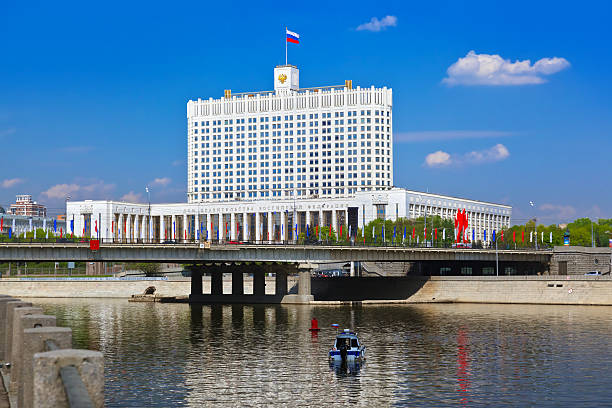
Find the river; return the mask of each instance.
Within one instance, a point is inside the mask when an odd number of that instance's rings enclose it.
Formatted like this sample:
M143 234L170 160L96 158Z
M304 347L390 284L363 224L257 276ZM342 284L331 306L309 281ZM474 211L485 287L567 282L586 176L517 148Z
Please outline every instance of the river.
M58 317L58 325L72 327L74 347L100 350L105 356L105 397L107 407L122 407L351 406L361 407L502 406L599 406L612 404L610 381L612 377L612 307L454 304L335 306L226 305L192 306L181 304L128 303L124 300L72 299L32 299L34 303ZM356 330L367 349L367 360L362 366L330 367L326 354L336 335L332 323ZM309 331L311 317L316 317L322 330L313 336Z

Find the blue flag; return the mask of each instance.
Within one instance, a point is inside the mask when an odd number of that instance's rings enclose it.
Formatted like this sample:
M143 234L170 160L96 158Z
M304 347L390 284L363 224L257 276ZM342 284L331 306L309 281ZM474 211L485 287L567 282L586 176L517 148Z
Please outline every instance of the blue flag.
M57 221L55 218L53 221L54 232L57 232Z
M474 243L475 239L475 230L473 227L472 234L472 240Z
M70 225L71 233L74 233L74 219L70 221Z
M484 231L484 241L486 241L487 240L486 235L486 228Z
M497 231L493 230L492 235L492 241L494 242L496 239L496 232Z

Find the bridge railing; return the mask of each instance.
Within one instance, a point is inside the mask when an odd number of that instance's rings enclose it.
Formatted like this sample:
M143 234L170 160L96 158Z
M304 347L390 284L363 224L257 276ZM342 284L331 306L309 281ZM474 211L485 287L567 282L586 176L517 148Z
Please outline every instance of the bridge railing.
M107 244L118 245L172 245L191 246L203 244L236 246L237 245L265 245L288 246L308 246L317 245L347 247L413 248L422 249L426 248L481 249L495 249L495 243L456 243L447 241L437 240L422 242L405 241L401 238L397 239L387 240L385 242L377 241L372 242L352 239L320 239L316 238L293 240L239 240L223 239L201 240L193 238L160 240L154 239L128 238L124 239L118 238L74 238L33 239L29 238L15 238L5 241L0 241L0 244L39 244L52 243L79 244L89 246L92 241L96 241L103 245ZM514 242L498 242L497 250L551 251L553 247L548 245L530 246L521 245Z
M8 384L8 393L11 400L16 401L19 408L40 407L104 407L104 370L103 355L97 351L72 349L72 329L63 327L56 327L56 316L44 315L42 309L31 304L5 295L0 295L0 356L4 384Z

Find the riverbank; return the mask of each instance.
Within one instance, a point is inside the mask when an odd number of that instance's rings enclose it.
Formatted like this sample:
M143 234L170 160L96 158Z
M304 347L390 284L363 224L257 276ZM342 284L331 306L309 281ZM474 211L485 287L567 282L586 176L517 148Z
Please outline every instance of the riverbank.
M612 280L609 276L601 277L551 275L547 276L477 276L368 278L312 278L312 292L315 299L314 304L340 304L348 302L375 303L482 303L584 305L612 305ZM190 295L191 285L189 278L121 280L99 279L88 279L36 280L0 279L0 293L22 298L130 298L134 295L143 294L147 288L154 287L157 296L184 297ZM274 294L276 280L270 276L266 280L266 294ZM253 282L251 277L245 277L244 282L245 295L253 293ZM223 283L223 293L231 293L231 280L228 275ZM211 285L209 277L203 277L203 293L209 293ZM290 276L288 282L290 288L296 284L296 278Z

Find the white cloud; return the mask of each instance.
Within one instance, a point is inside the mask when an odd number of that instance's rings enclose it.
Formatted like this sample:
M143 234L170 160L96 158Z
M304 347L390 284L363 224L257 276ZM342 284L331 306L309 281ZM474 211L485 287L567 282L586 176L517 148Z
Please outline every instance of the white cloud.
M69 195L80 190L80 186L76 184L58 184L51 187L47 190L41 193L51 199L57 199L64 198Z
M380 19L374 17L368 22L360 25L355 29L358 31L367 31L378 32L387 28L388 27L393 27L397 25L397 16L388 15Z
M164 186L168 185L171 181L171 179L167 177L164 177L160 178L156 178L149 184L154 185L159 185Z
M430 167L436 167L445 166L451 164L451 157L448 153L441 151L436 151L436 152L428 154L425 159L426 165Z
M68 184L58 184L41 193L49 199L64 199L70 195L72 199L96 199L96 197L104 197L115 188L115 184L107 184L102 181L97 181L90 184L82 185L74 183Z
M448 130L446 131L415 131L396 133L394 136L394 142L417 142L440 141L454 140L473 139L490 138L505 137L514 135L516 133L512 132L491 130Z
M10 188L18 184L23 182L24 180L20 178L14 178L12 179L6 179L1 182L0 181L0 186L4 188Z
M425 159L425 165L429 167L446 167L452 165L474 165L501 161L506 159L510 154L508 149L503 144L498 144L486 150L473 151L463 154L450 154L441 150L427 155Z
M172 161L171 165L175 167L178 166L182 165L183 164L183 160L178 159L173 161Z
M576 209L570 205L560 205L545 203L537 207L540 210L546 212L548 217L553 217L557 219L562 219L564 220L572 218L576 213Z
M513 62L507 59L503 59L500 55L477 54L472 49L465 57L460 58L447 69L448 76L442 81L449 85L515 85L538 84L546 82L543 76L553 74L569 67L570 63L564 58L542 58L532 65L530 60L517 61Z
M138 203L142 201L142 194L138 193L134 193L133 191L129 191L128 193L123 195L120 199L122 201L133 203Z

